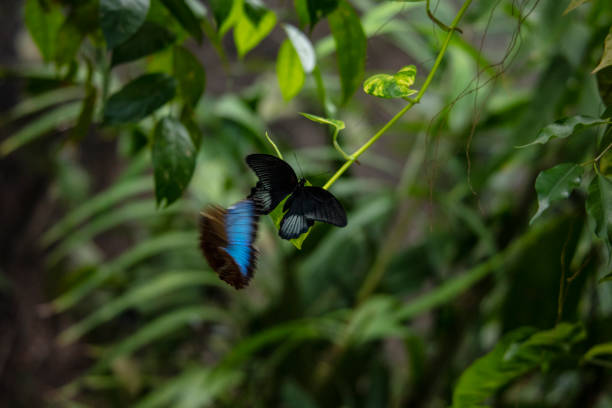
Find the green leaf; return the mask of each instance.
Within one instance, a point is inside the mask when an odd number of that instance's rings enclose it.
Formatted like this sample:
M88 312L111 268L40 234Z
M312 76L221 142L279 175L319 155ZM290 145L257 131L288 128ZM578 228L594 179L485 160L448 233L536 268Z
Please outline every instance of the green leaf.
M186 4L185 0L161 0L164 5L177 20L181 25L197 42L201 44L202 38L202 30L200 25L200 21L193 12L191 8Z
M274 12L258 7L252 6L247 2L245 2L243 12L237 20L234 29L234 41L236 45L239 57L242 57L261 42L272 30L276 23L276 16Z
M202 133L198 125L195 121L193 117L193 113L191 109L187 108L182 110L180 118L181 123L185 126L196 149L199 150L201 143L202 137Z
M596 236L602 239L608 250L608 255L612 254L612 182L602 175L597 173L589 186L586 202L586 210L589 217L594 223Z
M171 271L147 281L140 285L133 288L124 294L105 303L88 315L82 320L69 327L60 334L58 340L63 345L69 344L77 340L96 327L114 318L129 308L146 304L170 292L176 291L181 289L206 285L212 285L227 288L213 272L206 273L199 270L197 271Z
M600 279L599 282L600 283L611 281L612 281L612 272L610 273L609 273Z
M364 81L363 88L366 93L371 95L383 98L405 98L417 92L417 91L409 88L414 83L416 74L416 68L413 64L400 69L397 73L392 75L384 74L375 74Z
M308 6L308 0L294 0L294 6L298 19L300 28L310 25L310 16Z
M194 171L196 160L196 150L188 132L181 122L171 117L165 117L158 122L155 129L152 150L152 156L154 172L156 201L158 205L168 206L179 198L188 185Z
M212 12L215 22L217 26L217 30L221 38L231 27L232 27L236 19L240 15L242 8L242 0L234 0L230 1L226 0L209 0L208 4Z
M541 331L528 327L519 328L507 334L502 338L491 352L477 360L461 374L453 393L453 407L457 408L482 406L480 404L505 385L537 367L550 362L566 353L570 346L584 339L586 334L580 324L561 323L551 330Z
M149 323L127 338L109 347L92 369L94 371L99 371L109 366L116 358L130 354L148 344L165 337L185 326L204 321L216 321L221 322L231 320L231 318L225 310L219 308L207 306L191 306L168 312Z
M284 100L288 101L297 95L304 85L305 78L305 74L298 55L289 39L285 39L281 45L277 58L276 65L276 69L279 86Z
M363 79L365 62L367 41L359 17L355 11L346 1L341 1L334 12L329 15L328 20L329 24L336 46L336 51L341 82L343 103L347 102L352 95L360 85Z
M137 122L149 115L169 101L175 96L176 88L176 81L174 78L162 73L144 74L133 80L127 84L120 90L112 95L108 100L104 109L104 122L109 125L122 124L133 122Z
M137 32L140 27L144 22L148 12L150 4L150 0L100 0L100 25L107 44L108 49L112 49L125 41Z
M345 124L343 121L334 119L324 118L316 115L300 112L301 115L310 120L316 122L329 125L334 127L335 129L340 130L344 129L345 128Z
M168 47L174 43L176 39L175 35L160 25L150 22L145 22L134 35L118 46L113 51L111 66L114 66L131 61L139 59L143 57L160 51Z
M117 183L107 190L103 191L69 212L61 219L57 222L47 231L42 235L42 242L44 246L48 246L54 242L63 238L77 226L82 222L98 213L109 209L117 203L128 197L140 194L151 190L151 183L150 176L144 176L139 178L127 180L123 182Z
M303 69L306 74L309 74L313 71L316 64L316 57L313 45L305 34L300 31L300 30L289 24L283 24L283 27L292 45L300 60Z
M194 248L194 242L197 242L197 234L194 232L172 232L162 235L156 236L143 241L130 248L114 259L91 272L84 280L52 301L51 305L54 311L59 313L64 311L73 306L86 296L99 287L112 277L124 274L129 269L135 265L147 259L165 252L170 251L187 248Z
M589 127L608 123L610 118L596 118L579 115L576 116L568 117L558 120L553 123L546 126L539 132L536 139L532 142L525 145L519 146L520 148L530 146L536 144L545 144L552 138L566 138L583 129Z
M563 13L564 16L566 14L577 8L583 4L591 0L571 0L570 4L568 6Z
M33 141L47 133L76 120L81 110L81 102L73 102L58 107L38 117L18 131L0 143L0 155L5 156L24 145Z
M179 94L183 99L186 104L192 108L196 106L205 88L206 80L206 74L203 66L193 54L184 47L177 46L173 50L173 73L178 82L178 90Z
M586 360L591 360L602 355L607 355L612 357L612 342L607 342L609 343L604 343L598 344L592 347L585 353L584 358Z
M99 24L97 11L98 5L96 1L88 0L74 4L58 33L55 60L60 65L67 64L74 60L82 42L86 35L94 31Z
M596 76L598 89L601 98L606 107L612 107L612 65L597 72ZM605 112L603 117L608 117Z
M44 60L48 62L55 58L58 32L64 19L61 9L52 2L44 0L27 0L25 4L24 17L25 24L34 42L37 46Z
M309 19L311 30L317 23L317 22L331 13L336 10L340 2L339 0L306 0L309 15Z
M531 225L553 202L568 198L571 192L580 185L582 175L584 171L583 167L574 163L563 163L547 170L541 172L536 179L535 188L538 195L538 209L536 213L530 221Z
M596 73L602 69L607 67L612 66L612 26L609 32L605 39L604 48L600 62L591 73Z

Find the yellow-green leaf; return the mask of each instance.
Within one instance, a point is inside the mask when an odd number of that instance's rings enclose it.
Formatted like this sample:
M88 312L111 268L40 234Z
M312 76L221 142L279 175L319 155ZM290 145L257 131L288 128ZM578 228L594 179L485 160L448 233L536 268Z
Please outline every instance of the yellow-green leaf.
M295 50L290 40L287 39L282 42L277 58L276 67L277 76L282 96L287 101L291 100L293 97L297 95L304 85L305 75L303 68L298 55Z
M386 74L377 74L370 77L364 82L363 87L365 93L382 98L405 98L417 92L409 87L414 84L416 73L416 68L413 64L400 69L397 73L392 75Z

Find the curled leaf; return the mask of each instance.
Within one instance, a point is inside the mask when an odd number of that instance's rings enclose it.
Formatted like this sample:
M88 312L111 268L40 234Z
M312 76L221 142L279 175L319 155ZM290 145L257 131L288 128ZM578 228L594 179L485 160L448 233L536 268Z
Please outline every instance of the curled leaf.
M413 64L402 68L397 73L392 75L386 74L377 74L370 77L364 82L363 87L364 90L367 94L383 98L404 98L414 94L418 91L410 88L414 83L416 74L416 68Z

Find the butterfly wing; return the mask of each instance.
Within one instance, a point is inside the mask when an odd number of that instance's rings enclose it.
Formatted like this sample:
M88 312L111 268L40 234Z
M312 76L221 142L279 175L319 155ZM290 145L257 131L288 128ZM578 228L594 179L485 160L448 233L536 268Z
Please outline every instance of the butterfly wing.
M280 223L279 230L279 236L284 239L290 240L298 237L309 229L314 223L314 221L309 221L304 214L303 201L303 190L299 189L287 199L282 210L286 211Z
M257 230L257 216L255 212L255 204L250 200L244 200L225 210L215 206L208 207L201 215L200 224L200 244L202 251L210 266L219 276L223 280L238 289L247 286L254 273L256 262L257 252L253 246Z
M249 166L256 174L259 180L255 187L251 191L249 197L255 204L257 214L268 214L288 195L293 192L298 183L297 177L291 166L284 161L274 156L265 154L251 154L246 157L246 161Z
M306 186L301 189L302 211L307 220L312 221L318 221L328 223L339 227L343 227L347 225L347 219L345 210L341 204L332 193L320 187Z
M347 225L347 220L345 210L337 199L328 191L320 187L306 186L299 189L292 194L285 203L283 209L286 213L280 223L279 234L283 239L293 239L298 237L305 232L313 225L315 221L325 222L336 226L343 227Z

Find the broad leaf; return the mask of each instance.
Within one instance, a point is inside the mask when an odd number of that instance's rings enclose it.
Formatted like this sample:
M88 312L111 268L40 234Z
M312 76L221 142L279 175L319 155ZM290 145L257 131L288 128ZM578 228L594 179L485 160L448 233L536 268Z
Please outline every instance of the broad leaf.
M594 223L595 229L595 233L605 244L608 250L609 256L612 252L612 182L604 176L600 174L596 174L589 186L586 204L586 210L589 217Z
M284 24L283 27L292 45L300 60L303 69L306 74L310 74L313 70L316 64L316 57L313 45L306 35L292 25Z
M121 124L125 123L136 122L144 118L172 99L176 91L176 80L168 75L159 73L146 74L139 77L125 85L122 89L112 95L107 102L104 111L104 122L107 124Z
M277 58L276 65L276 70L279 86L284 100L288 101L298 94L304 85L305 75L303 68L298 55L295 50L290 40L287 39L282 42Z
M64 20L64 17L60 9L54 3L48 2L41 3L41 0L27 0L25 4L24 16L25 24L34 42L37 46L44 60L48 62L55 58L58 32Z
M181 113L180 120L187 130L196 149L196 152L200 148L202 137L202 132L193 118L193 111L189 108L184 108Z
M173 67L174 75L178 82L178 90L179 94L183 99L186 104L192 108L196 106L205 88L206 80L206 74L203 66L193 54L184 47L176 46L173 51Z
M155 129L152 150L152 156L154 172L156 201L158 205L169 205L179 198L188 185L194 171L196 159L196 149L186 128L177 120L171 117L165 117L158 122Z
M361 84L364 73L367 41L358 15L348 2L342 1L334 12L329 15L328 20L329 24L336 46L336 51L341 82L342 94L342 99L343 103L347 101Z
M106 41L108 49L112 49L126 40L134 34L144 22L150 6L150 0L100 0L100 25Z
M607 67L612 66L612 26L610 31L606 37L604 45L604 48L600 62L597 66L591 73L596 73L602 69Z
M176 38L174 34L167 30L162 26L155 23L145 22L136 33L127 40L118 46L113 50L112 61L113 66L123 63L135 60L162 50L168 47L175 42Z
M558 120L553 123L546 126L539 132L536 139L532 142L518 147L525 147L537 144L545 144L552 138L566 138L583 129L589 127L608 123L610 118L596 118L579 115L576 116L568 117Z
M481 406L482 402L505 385L537 367L550 362L566 353L570 346L584 339L585 333L581 325L575 324L561 323L552 329L538 332L535 328L523 327L515 330L507 334L502 338L491 352L477 360L463 372L453 392L453 407L456 408Z
M416 74L416 68L413 64L400 69L397 73L392 75L384 74L375 74L364 81L363 88L366 93L371 95L383 98L405 98L417 92L409 87L414 83Z
M344 122L340 120L324 118L316 115L300 112L301 115L310 120L316 122L333 126L336 130L341 130L345 128L345 124Z
M179 22L184 29L200 44L202 40L202 31L199 20L188 5L185 0L161 0L164 5Z
M239 56L242 57L261 42L271 31L274 27L276 23L276 17L275 13L271 11L258 6L253 6L245 2L243 11L236 23L234 30L234 39Z
M583 167L574 163L563 163L547 170L541 172L536 179L535 188L538 195L538 209L536 213L530 221L531 225L553 202L568 198L571 192L580 185L582 175L584 171Z

